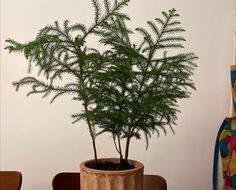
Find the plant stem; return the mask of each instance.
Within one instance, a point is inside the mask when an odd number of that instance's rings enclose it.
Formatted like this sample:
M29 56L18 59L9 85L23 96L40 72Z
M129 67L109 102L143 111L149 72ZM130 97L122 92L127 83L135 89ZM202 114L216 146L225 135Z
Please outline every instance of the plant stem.
M113 140L115 147L116 151L120 154L120 152L117 146L115 138L115 135L113 133Z
M126 143L125 158L126 162L128 163L129 149L130 143L130 139L131 141L132 135L133 133L136 128L135 126L130 126L128 130L127 139Z
M95 141L95 137L92 127L91 123L88 117L86 115L86 121L88 125L91 138L92 138L92 142L93 146L94 156L96 164L98 163L97 154L97 150ZM86 100L84 102L85 113L88 113L88 104Z
M122 151L120 139L120 135L117 135L118 147L117 145L115 136L113 134L113 140L115 147L115 148L119 154L120 156L120 164L121 164L123 160L123 156Z
M125 158L126 162L128 162L129 150L130 141L131 137L131 127L129 127L127 136L126 145L125 154Z
M95 162L97 163L98 162L97 157L97 152L95 140L95 136L93 131L91 123L88 117L86 117L86 121L88 125L91 138L92 138L92 142L94 153ZM81 81L83 92L85 89L84 81L82 75L83 77L82 73L81 75L78 74L72 69L65 64L55 58L54 58L56 61L64 67L66 68L74 74L74 76L78 77ZM88 102L85 95L84 97L84 106L85 112L87 115L88 111ZM78 51L78 50L76 50L77 52L75 53L79 54ZM81 70L82 72L82 67Z
M120 139L120 135L118 133L118 146L120 154L120 159L123 160L123 156L122 151Z
M80 85L83 92L82 97L84 103L83 103L86 116L86 121L89 128L89 132L92 139L93 150L94 154L95 163L97 164L98 163L97 152L96 144L95 140L95 136L92 125L89 118L87 114L88 114L88 110L89 100L87 99L88 95L87 97L85 90L86 92L85 82L84 82L85 80L83 76L84 76L84 72L82 64L83 66L84 64L84 60L80 55L81 52L83 52L79 49L78 51L77 49L78 59L80 63L80 73L79 77L80 81Z
M126 162L128 162L129 151L129 147L131 138L130 136L128 137L127 138L126 145L125 158Z

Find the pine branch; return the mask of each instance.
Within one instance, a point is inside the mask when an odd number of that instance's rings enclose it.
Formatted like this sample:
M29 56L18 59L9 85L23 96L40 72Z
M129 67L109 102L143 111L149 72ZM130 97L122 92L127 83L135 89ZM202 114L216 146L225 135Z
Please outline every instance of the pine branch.
M27 96L29 96L33 94L43 94L43 98L47 97L48 95L52 93L56 93L56 95L52 98L51 103L58 97L63 94L65 93L68 94L77 94L79 93L78 89L74 88L71 88L70 85L60 86L62 87L51 85L53 84L47 84L44 82L39 80L34 77L25 77L20 80L15 82L13 82L13 86L15 86L17 92L21 87L26 86L30 86L31 88L31 89L27 94Z
M122 0L119 2L115 1L114 5L111 10L104 15L99 18L96 19L96 15L95 17L96 23L91 26L90 27L87 32L81 39L83 42L87 36L91 33L95 32L96 34L96 30L95 29L100 26L105 22L111 17L115 14L118 14L118 11L122 9L125 6L127 6L127 3L131 0Z
M96 0L91 0L93 6L95 10L95 23L97 24L100 18L101 14L101 8L99 2Z
M108 15L111 9L111 4L109 0L104 0L104 6L106 10L106 12Z

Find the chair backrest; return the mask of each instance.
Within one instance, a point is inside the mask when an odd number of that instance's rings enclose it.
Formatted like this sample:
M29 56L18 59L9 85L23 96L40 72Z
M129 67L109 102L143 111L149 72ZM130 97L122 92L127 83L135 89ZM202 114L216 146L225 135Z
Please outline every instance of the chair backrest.
M55 176L52 183L53 189L54 190L80 190L80 173L74 173L62 172L64 173L60 173ZM167 190L167 185L166 181L163 177L156 175L144 175L143 182L143 190Z
M20 190L22 182L22 174L20 172L16 171L0 171L0 190Z
M58 174L53 178L52 187L53 185L53 190L80 190L80 173L73 173L63 172Z
M143 180L144 190L167 190L167 183L165 179L161 176L155 175L144 175L144 176Z

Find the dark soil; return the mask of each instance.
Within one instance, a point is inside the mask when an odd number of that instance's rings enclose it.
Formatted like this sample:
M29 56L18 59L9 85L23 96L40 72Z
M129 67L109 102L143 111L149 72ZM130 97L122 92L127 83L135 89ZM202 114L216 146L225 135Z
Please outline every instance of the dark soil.
M115 171L123 170L127 170L135 168L134 166L126 162L121 164L119 163L115 163L108 161L103 161L105 162L91 163L86 164L86 166L92 169L102 170Z

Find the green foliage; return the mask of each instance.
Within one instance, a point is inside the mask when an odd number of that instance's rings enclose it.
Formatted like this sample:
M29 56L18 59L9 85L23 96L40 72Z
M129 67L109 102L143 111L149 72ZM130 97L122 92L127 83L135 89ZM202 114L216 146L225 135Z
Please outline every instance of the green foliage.
M105 23L103 28L104 32L102 37L101 42L107 45L111 46L112 51L107 58L109 67L104 71L98 74L99 81L103 81L97 87L95 91L97 92L95 98L97 107L92 112L95 120L98 127L102 128L101 132L109 132L116 136L123 138L130 138L135 137L138 139L144 134L148 148L148 140L155 131L159 136L159 129L162 129L166 134L166 125L171 127L175 124L178 110L177 99L188 98L190 94L189 88L195 89L191 76L195 67L194 61L197 58L194 53L179 53L175 55L168 56L166 50L161 58L158 58L159 54L155 53L159 50L165 49L184 48L183 42L186 40L180 34L186 30L180 27L180 23L175 19L179 16L174 8L172 10L162 13L163 18L156 18L155 21L148 21L147 23L153 34L144 28L139 28L135 29L144 37L142 43L137 45L131 45L129 36L132 32L125 26L125 18L117 18L114 22L112 19L109 23Z
M148 29L139 27L135 30L141 34L142 40L140 44L133 44L130 37L134 32L126 26L126 21L130 19L125 13L121 12L122 8L128 4L129 0L114 1L104 0L103 4L104 14L99 0L91 0L95 15L93 24L88 27L82 24L70 24L67 19L61 26L57 21L53 24L41 29L34 40L26 43L20 43L12 39L6 40L9 52L22 52L29 62L29 75L33 67L37 68L39 75L45 76L45 81L41 81L37 77L27 76L13 83L17 90L24 85L32 87L28 94L41 94L45 97L52 95L51 102L63 95L68 94L73 95L73 100L82 102L84 107L82 111L73 115L74 123L82 119L86 120L93 143L95 159L97 158L96 154L95 137L105 132L111 133L117 150L122 158L122 149L120 145L120 140L126 138L126 160L128 157L130 138L140 139L144 135L148 147L148 140L155 131L159 136L159 128L166 132L166 126L173 126L177 118L178 107L177 103L178 99L186 98L190 96L189 88L195 89L194 84L191 77L196 66L194 62L197 58L194 53L179 53L168 55L167 51L176 48L183 49L185 40L181 34L185 31L178 20L178 15L175 9L162 13L162 17L147 22ZM86 38L91 35L98 35L102 44L110 49L102 52L86 45ZM70 76L71 82L64 84L64 78Z
M119 15L124 16L120 11L125 5L126 7L129 0L114 1L112 6L109 0L104 0L104 6L107 12L103 14L99 3L97 0L92 0L92 4L95 9L95 17L94 22L89 28L82 24L75 24L71 25L67 19L61 26L57 21L52 25L49 25L40 30L38 34L34 40L26 43L20 43L12 39L5 40L8 44L5 49L9 50L9 53L13 52L18 53L23 53L26 58L29 62L28 70L31 74L31 68L34 67L38 69L38 74L45 76L46 81L42 81L37 78L30 76L25 77L18 81L13 83L17 90L23 86L30 86L31 89L28 95L35 94L43 94L43 98L52 95L51 102L62 95L67 94L73 95L73 100L82 101L84 106L83 114L74 114L73 117L77 121L83 118L86 120L88 125L90 134L93 141L94 155L97 161L96 145L95 144L96 131L90 120L89 113L90 106L93 102L92 97L90 93L92 85L97 82L93 78L94 73L96 73L101 66L101 62L104 58L100 54L98 50L86 46L86 40L89 35L101 35L101 26L108 20ZM68 76L73 78L71 82L63 85L62 84L63 79Z

